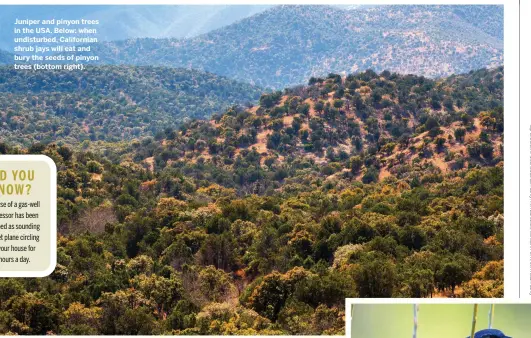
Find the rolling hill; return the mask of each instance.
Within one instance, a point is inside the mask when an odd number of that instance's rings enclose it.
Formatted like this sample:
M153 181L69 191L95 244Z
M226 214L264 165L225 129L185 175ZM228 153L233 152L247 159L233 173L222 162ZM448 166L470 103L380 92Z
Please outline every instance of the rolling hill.
M159 65L191 68L204 70L264 87L279 88L304 83L312 76L323 76L331 72L345 74L370 68L379 71L386 70L435 77L443 76L503 64L503 7L497 6L372 6L347 9L325 6L278 6L203 35L188 39L136 39L106 42L94 48L104 63L116 64Z
M439 81L415 76L405 76L387 72L380 74L369 71L341 78L338 74L322 79L312 79L312 85L262 95L260 105L249 108L234 107L209 121L190 121L169 139L154 140L137 149L134 161L140 161L147 158L151 169L155 170L177 165L193 168L196 162L203 170L189 170L210 181L251 191L267 191L277 185L270 186L262 181L273 182L270 175L278 175L277 170L289 170L289 176L296 173L287 169L298 163L306 163L331 179L339 177L349 177L366 183L382 180L390 176L410 179L431 172L435 175L453 174L463 169L498 165L503 159L503 69L481 70L462 75L454 75ZM238 165L243 158L254 164L236 176L218 175L220 170L237 171Z
M0 67L0 137L4 140L19 144L29 145L34 142L45 142L61 141L70 144L78 144L86 140L99 140L114 141L129 140L135 137L153 135L169 127L174 127L187 118L201 118L223 110L234 104L247 104L258 99L261 90L253 86L208 73L198 71L173 68L169 69L152 67L103 66L89 68L82 72L56 71L15 71L11 66Z

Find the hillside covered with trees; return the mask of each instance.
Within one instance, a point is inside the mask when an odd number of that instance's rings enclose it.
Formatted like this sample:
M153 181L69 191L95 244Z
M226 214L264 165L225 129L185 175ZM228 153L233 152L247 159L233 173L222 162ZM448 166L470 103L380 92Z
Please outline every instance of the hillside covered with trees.
M85 149L57 143L16 146L2 137L0 153L42 153L51 157L58 166L58 266L50 277L39 279L0 279L0 332L23 334L344 334L344 298L349 297L503 297L503 67L434 80L419 76L367 71L342 77L336 74L310 79L308 85L262 94L256 106L232 106L208 120L192 120L128 142L87 141ZM80 86L63 80L40 86ZM106 89L110 98L120 97L113 87ZM21 85L20 96L29 89Z
M176 127L187 118L205 118L216 112L221 111L234 104L246 105L257 101L262 91L256 87L220 76L193 70L173 68L110 66L89 67L84 72L58 71L18 71L9 66L2 66L0 70L0 138L6 142L28 146L35 142L47 143L58 141L73 145L88 141L102 140L116 142L154 134L168 127Z

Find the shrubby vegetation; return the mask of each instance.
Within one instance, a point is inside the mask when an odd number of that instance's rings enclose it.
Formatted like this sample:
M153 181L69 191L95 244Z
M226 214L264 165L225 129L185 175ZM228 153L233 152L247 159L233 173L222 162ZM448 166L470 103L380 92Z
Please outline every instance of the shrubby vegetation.
M343 78L338 75L310 79L310 85L262 95L259 106L244 108L235 106L207 121L195 120L128 143L86 142L86 149L75 149L66 145L33 143L28 149L0 142L0 153L42 153L51 157L58 166L58 266L50 277L38 279L0 279L0 333L30 334L344 334L344 297L503 297L503 69L497 68L438 80L369 71Z
M309 86L291 88L284 91L261 95L260 105L252 108L232 107L221 115L214 115L211 121L196 120L182 125L178 130L168 129L152 138L140 140L121 150L122 155L131 154L134 161L150 160L155 171L179 170L188 176L229 187L241 189L248 193L267 193L280 187L282 181L291 182L298 177L307 178L315 175L324 180L354 179L366 183L377 182L391 175L401 179L408 179L416 186L429 182L440 182L446 174L456 174L461 169L500 165L503 158L503 68L482 70L437 81L411 75L405 76L387 72L377 74L372 71L347 76L343 81L339 75L331 74L325 79L311 78Z

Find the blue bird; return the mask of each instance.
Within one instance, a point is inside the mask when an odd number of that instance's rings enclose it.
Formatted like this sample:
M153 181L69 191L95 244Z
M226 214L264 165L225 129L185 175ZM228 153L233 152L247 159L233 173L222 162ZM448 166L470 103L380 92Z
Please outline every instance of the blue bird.
M474 338L512 338L510 337L505 335L502 331L495 329L484 329L474 334ZM466 338L470 338L470 335L469 337Z

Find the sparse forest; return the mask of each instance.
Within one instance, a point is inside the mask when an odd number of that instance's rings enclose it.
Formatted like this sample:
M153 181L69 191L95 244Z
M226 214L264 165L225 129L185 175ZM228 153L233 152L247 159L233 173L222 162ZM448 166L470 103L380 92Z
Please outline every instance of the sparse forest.
M21 81L6 68L0 70L0 91L13 93L0 96L0 154L47 154L58 167L58 264L51 276L39 279L0 278L0 333L29 334L235 334L244 335L287 334L344 334L344 298L350 297L503 297L503 68L485 69L435 80L419 76L369 71L343 76L336 74L310 79L308 85L257 95L255 87L237 88L236 101L257 98L257 105L216 106L211 120L190 119L171 125L160 116L170 116L180 99L165 95L171 77L155 69L124 67L91 70L82 83L74 75L38 73L38 78ZM162 95L144 95L139 77L155 78ZM196 93L196 116L212 105L197 98L210 95L181 87L185 93ZM89 128L86 138L63 137L66 126L77 132ZM197 72L195 79L208 85L216 79ZM56 129L36 123L37 115L42 114L42 123L55 123ZM158 119L163 127L144 132ZM126 139L111 130L129 133ZM105 130L118 120L117 129ZM139 88L138 96L131 94L131 88ZM133 133L138 123L142 132ZM31 134L30 142L20 141Z

